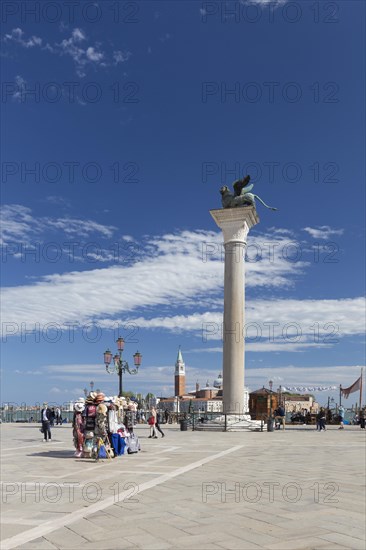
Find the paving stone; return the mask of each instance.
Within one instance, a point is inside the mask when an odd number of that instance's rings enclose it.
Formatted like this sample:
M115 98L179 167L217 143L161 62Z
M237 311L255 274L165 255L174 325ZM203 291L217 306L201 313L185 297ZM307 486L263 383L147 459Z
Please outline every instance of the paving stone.
M151 535L145 532L144 534L126 536L125 540L132 543L132 544L137 545L144 550L163 550L173 548L175 547L174 544L170 544L162 539Z
M140 549L144 550L187 549L231 549L249 550L258 548L276 550L335 550L364 548L364 489L357 481L364 472L365 454L364 435L352 427L340 437L336 430L329 430L319 446L319 434L311 430L288 430L280 434L252 433L227 433L189 432L181 434L178 426L166 426L170 445L153 445L150 440L141 440L145 451L134 457L125 457L121 460L96 464L89 460L78 461L72 458L71 429L67 428L57 432L58 445L45 447L37 443L35 447L22 449L21 434L25 432L22 426L12 425L11 429L1 424L0 430L3 441L19 451L3 464L3 477L10 483L26 480L30 483L60 483L60 487L71 481L79 484L72 501L65 489L60 501L53 504L43 499L39 502L21 500L20 493L12 497L2 507L4 527L1 537L19 542L12 546L32 549L45 548L99 550ZM129 479L138 484L137 504L130 501L113 502L113 490L118 482L121 490ZM250 502L241 492L239 502L227 490L249 482L257 483L262 491L257 502ZM84 501L82 487L91 482L100 486L102 496L95 504ZM290 483L300 485L301 493L299 502L288 502L283 497L283 487ZM336 481L339 486L336 503L327 502L326 483ZM216 494L205 497L206 484L224 483ZM278 483L279 491L274 493L274 502L269 501L268 482ZM180 474L166 480L156 470ZM197 460L213 457L213 461L197 466ZM134 526L130 536L124 532L126 524ZM232 448L238 449L221 457L215 455ZM315 490L310 487L319 487L319 502L315 502ZM177 468L190 467L194 462L195 467L184 472ZM41 537L42 529L52 529ZM145 435L146 427L136 429ZM20 528L12 522L15 517L19 522ZM120 532L125 536L116 536Z
M43 538L34 539L34 540L23 545L17 547L18 549L31 550L48 550L57 549L58 547L42 537Z
M86 541L86 539L72 531L67 527L63 527L63 528L55 530L48 534L43 537L52 544L54 544L58 548L67 548L74 549Z
M279 543L267 545L266 548L270 550L314 550L322 547L323 540L319 538L308 536L310 537L294 539L279 542Z
M67 527L76 534L84 538L88 541L94 542L95 541L102 541L109 538L111 535L110 531L99 527L86 519L82 519L76 522L75 522Z
M363 540L342 534L343 533L327 533L329 534L319 536L321 539L341 545L343 545L354 550L365 550L365 540Z
M255 550L263 547L261 546L249 541L246 541L240 538L234 537L228 535L225 540L215 543L221 548L228 550L250 550L252 549Z

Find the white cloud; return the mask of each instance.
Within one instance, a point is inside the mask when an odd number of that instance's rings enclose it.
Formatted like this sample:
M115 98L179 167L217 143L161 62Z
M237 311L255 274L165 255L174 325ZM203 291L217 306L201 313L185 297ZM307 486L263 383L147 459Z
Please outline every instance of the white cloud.
M77 27L72 30L68 38L64 38L60 43L56 42L52 44L47 42L42 48L42 38L35 36L25 39L23 30L19 28L13 29L10 34L5 34L4 38L4 42L13 42L27 48L32 48L39 45L43 50L55 55L68 56L73 60L77 75L81 78L86 76L87 67L108 67L106 66L127 62L132 55L130 51L115 50L108 55L100 49L101 43L87 44L88 38L83 29ZM63 25L60 30L64 31L68 27ZM170 36L166 35L165 39Z
M61 218L41 217L34 217L31 209L18 204L12 204L10 205L5 205L0 208L1 225L0 244L7 245L14 243L21 243L26 244L30 243L31 239L38 238L47 231L55 231L62 232L67 236L88 237L93 234L99 234L107 238L111 238L116 228L112 226L105 226L94 221L68 217Z
M361 366L357 365L342 365L342 366L331 364L333 365L317 365L312 368L305 366L299 366L289 365L281 367L256 368L246 369L246 379L249 384L251 380L268 380L272 378L272 374L276 376L283 386L290 385L337 385L341 384L345 387L355 381L360 375Z
M250 352L258 352L262 353L271 352L293 352L304 351L309 348L319 348L330 347L332 344L304 342L296 343L289 341L282 342L266 340L268 341L254 343L246 341L245 351ZM222 347L213 347L209 348L195 348L187 351L184 353L222 353Z
M86 65L94 60L89 59L87 56L87 50L83 49L80 45L80 43L86 40L86 36L84 32L79 28L74 28L69 39L63 39L61 43L55 44L57 48L58 53L62 55L69 55L73 60L75 64L76 72L78 76L83 77L86 75L85 70Z
M58 394L62 393L62 390L60 388L56 387L52 387L49 391L49 393L54 393Z
M275 8L279 7L285 4L285 3L290 0L240 0L240 3L244 5L257 4L263 6L271 5Z
M122 63L123 63L129 60L132 55L132 53L128 51L124 51L118 50L113 52L113 58L115 62L115 64Z
M17 101L22 101L24 96L26 81L22 76L18 75L15 78L15 83L17 87L17 90L13 93L12 98Z
M326 365L318 364L312 368L300 365L270 366L266 367L253 367L245 369L245 385L254 390L267 384L271 378L274 382L274 387L290 385L337 385L341 384L346 387L354 382L360 375L361 365ZM84 392L79 388L72 390L62 390L59 386L62 382L81 383L85 385L85 380L93 379L96 387L101 387L107 394L116 394L118 379L116 375L108 375L99 364L59 364L44 367L44 376L60 381L55 393L63 392L82 396ZM142 365L140 373L136 376L129 376L126 389L133 391L146 392L150 391L158 395L168 396L173 395L174 378L174 358L171 365ZM212 363L210 367L205 367L192 361L188 362L183 349L183 354L186 364L186 383L187 391L193 391L197 380L202 387L208 380L211 384L221 370L221 359ZM321 394L323 399L325 394Z
M44 374L41 370L27 370L23 371L23 370L16 369L14 372L17 374L24 375L38 376Z
M201 338L203 328L208 340L221 340L223 277L224 271L222 237L219 232L198 230L177 232L158 236L146 236L141 243L131 242L132 237L124 235L124 246L132 246L130 262L105 268L51 274L38 279L32 284L4 288L2 292L3 323L24 323L29 330L36 324L56 323L65 328L69 322L81 326L93 321L103 329L110 329L133 321L140 328L192 333ZM302 351L315 345L322 346L333 345L341 336L360 335L364 329L364 314L365 302L363 298L318 300L280 299L250 299L247 293L246 322L248 351ZM293 241L280 234L276 236L255 234L250 238L250 245L256 247L251 259L260 250L258 261L248 261L246 283L249 290L254 287L273 290L283 289L293 285L298 277L302 277L308 265L305 261L289 262L282 251ZM73 218L34 218L30 209L18 205L4 206L5 218L5 242L17 242L40 235L45 228L78 238L98 233L105 239L110 238L116 228L101 225L90 220L80 220ZM98 260L98 253L92 250L88 254ZM275 336L270 338L270 329Z
M329 226L327 225L323 225L325 226L319 226L315 228L307 227L303 228L303 231L305 231L311 235L314 239L321 239L325 240L330 238L330 237L342 235L344 233L344 229L333 229Z
M10 34L5 34L4 42L14 42L19 44L23 47L28 48L32 48L36 46L42 46L42 38L33 35L29 39L25 40L24 38L24 33L22 29L18 28L13 28Z
M104 58L104 54L101 52L95 51L97 50L93 47L88 47L86 51L86 56L90 61L94 61L98 62L102 60Z
M272 351L276 349L283 351L288 346L287 351L291 351L297 347L327 345L335 344L341 337L365 334L365 310L366 302L363 297L349 299L319 300L280 299L274 300L247 300L246 307L245 329L248 346L251 345L253 351ZM210 312L173 316L145 318L144 317L130 318L130 322L142 328L164 329L175 332L195 332L203 337L203 341L216 340L222 340L222 312ZM281 343L283 347L276 348ZM263 338L267 342L260 342Z

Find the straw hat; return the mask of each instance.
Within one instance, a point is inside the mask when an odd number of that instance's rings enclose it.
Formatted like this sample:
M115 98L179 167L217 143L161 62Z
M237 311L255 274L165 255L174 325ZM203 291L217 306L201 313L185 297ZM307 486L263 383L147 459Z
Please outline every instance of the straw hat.
M103 402L105 398L105 397L104 393L98 393L95 398L95 402Z
M105 415L107 414L107 406L101 403L101 404L98 405L96 410L97 412L97 413Z
M74 410L77 412L83 412L85 408L84 403L78 402L74 404Z

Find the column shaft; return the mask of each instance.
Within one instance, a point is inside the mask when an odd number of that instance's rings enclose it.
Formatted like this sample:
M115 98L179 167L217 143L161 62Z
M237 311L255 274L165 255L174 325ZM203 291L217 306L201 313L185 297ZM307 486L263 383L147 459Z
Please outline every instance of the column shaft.
M225 261L224 294L223 345L223 376L224 398L223 406L224 412L231 414L242 414L244 407L244 305L245 300L244 285L244 257L245 247L244 243L238 242L230 242L225 244Z

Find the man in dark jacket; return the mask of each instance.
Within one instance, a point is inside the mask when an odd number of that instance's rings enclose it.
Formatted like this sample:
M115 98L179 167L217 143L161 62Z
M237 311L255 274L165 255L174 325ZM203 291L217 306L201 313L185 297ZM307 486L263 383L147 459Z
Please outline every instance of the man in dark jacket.
M279 428L282 424L284 431L285 429L285 425L286 415L285 410L282 404L280 404L280 406L276 409L275 414L275 422L278 423L279 423Z
M52 412L47 403L43 403L43 407L41 411L41 416L42 428L44 436L44 442L51 441L51 430L50 428L52 416Z

